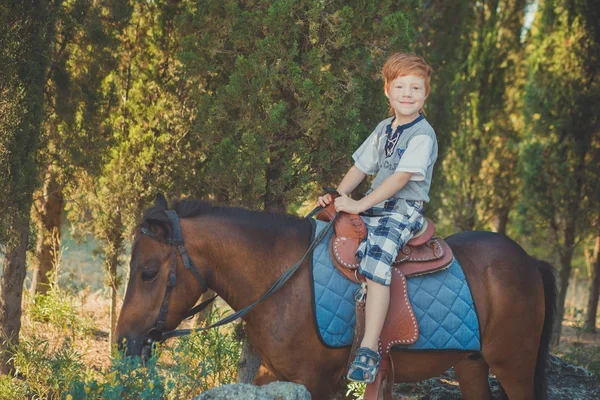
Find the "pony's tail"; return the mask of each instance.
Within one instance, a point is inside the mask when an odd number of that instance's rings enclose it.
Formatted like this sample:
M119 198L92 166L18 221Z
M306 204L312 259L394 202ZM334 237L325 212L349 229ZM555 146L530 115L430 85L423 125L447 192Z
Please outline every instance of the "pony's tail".
M542 260L537 260L539 270L542 278L545 298L545 316L540 343L538 351L534 379L535 398L538 400L545 400L547 397L547 389L546 368L553 328L554 321L556 316L556 305L557 295L556 280L554 274L554 269L552 265Z

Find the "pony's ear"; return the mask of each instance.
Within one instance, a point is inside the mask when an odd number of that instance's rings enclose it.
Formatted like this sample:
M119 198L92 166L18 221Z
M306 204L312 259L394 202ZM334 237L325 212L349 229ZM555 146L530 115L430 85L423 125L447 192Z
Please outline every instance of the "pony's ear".
M158 193L156 196L155 205L156 208L162 210L167 210L168 208L168 204L166 199L162 193Z

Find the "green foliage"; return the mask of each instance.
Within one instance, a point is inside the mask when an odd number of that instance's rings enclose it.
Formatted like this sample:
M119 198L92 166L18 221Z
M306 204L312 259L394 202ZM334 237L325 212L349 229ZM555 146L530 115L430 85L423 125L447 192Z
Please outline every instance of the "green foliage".
M0 8L0 45L2 49L0 55L0 132L0 245L10 241L10 248L14 248L21 239L20 230L27 228L33 191L38 183L37 178L38 165L35 160L41 136L40 131L44 109L43 97L44 89L44 78L49 64L48 51L50 47L55 19L55 10L47 0L35 5L24 2L11 2L4 4Z
M55 399L171 399L188 398L217 385L234 382L241 350L241 344L230 327L215 329L173 340L167 345L156 347L153 356L141 366L139 357L124 357L119 353L115 353L111 360L111 367L106 371L99 371L83 364L81 355L75 348L76 333L89 331L88 322L81 318L73 305L76 300L63 291L64 302L58 299L58 290L47 296L36 296L36 302L29 305L26 314L35 319L32 331L37 332L42 323L36 324L40 318L48 329L52 326L62 333L49 339L38 333L22 336L18 345L10 349L14 363L16 377L0 376L0 399L18 400L32 398ZM225 311L215 308L207 320L213 322L223 317ZM66 331L65 327L74 334L65 337Z
M523 70L522 63L524 47L520 41L524 11L527 0L479 2L475 7L472 2L462 1L456 3L436 2L423 10L421 40L416 47L427 54L434 69L431 97L428 101L432 124L436 130L440 147L440 156L432 190L433 208L442 220L441 230L490 229L493 223L500 229L496 221L507 219L518 194L519 179L514 170L507 167L515 164L518 156L520 91L523 84ZM448 222L453 226L449 229L444 226Z
M110 371L100 376L90 376L73 382L68 394L76 399L152 399L161 398L170 399L189 398L216 385L220 385L234 382L241 349L241 345L230 331L226 332L222 329L213 329L176 340L171 347L156 346L152 356L142 366L138 357L124 357L119 354L113 357ZM222 317L222 311L214 309L208 320L214 322Z
M576 365L579 365L589 370L594 375L596 379L600 381L600 346L584 346L575 344L570 346L563 356L566 361Z
M364 397L365 392L366 388L366 384L361 383L357 382L351 382L348 384L348 388L346 393L346 397L351 396L355 399L363 399Z
M567 7L568 2L555 1L545 4L540 12L540 19L531 46L529 83L526 88L525 113L528 138L523 149L522 167L527 195L522 196L523 207L532 217L531 222L549 226L554 232L552 241L561 247L572 247L575 232L585 230L598 207L598 183L597 174L600 121L595 110L600 102L600 85L594 78L594 70L600 66L600 44L594 43L592 33L585 22L586 16L579 9ZM546 34L551 29L552 35Z
M573 255L577 244L588 235L597 235L600 205L600 181L597 176L600 157L600 119L597 110L600 99L600 84L596 76L600 66L600 45L597 41L597 21L593 23L589 20L595 1L558 1L542 2L532 33L532 39L528 46L528 74L524 100L525 136L521 149L520 166L523 185L519 203L519 232L536 233L524 237L533 239L534 244L553 248L553 258L560 263L558 312L560 320L564 312L564 302L571 272Z
M283 211L290 203L305 199L314 181L329 185L338 181L352 161L349 156L385 114L386 108L381 81L375 79L384 59L390 51L405 47L413 35L410 12L398 9L395 2L380 2L375 5L361 2L281 1L276 2L256 1L244 5L231 1L212 1L203 5L202 12L194 7L187 7L179 20L184 37L182 51L179 55L190 90L190 100L196 104L192 134L197 147L203 154L195 164L202 177L196 192L203 195L212 194L218 199L229 203Z
M21 395L25 392L27 397L12 397L16 399L34 398L57 399L62 397L73 381L82 380L85 368L80 355L73 349L71 341L65 340L58 349L52 350L48 341L36 336L21 339L17 348L12 350L15 370L16 375L25 377L23 384L15 380L5 390L11 390L14 396Z
M19 400L27 398L27 387L26 383L19 379L17 379L10 375L0 375L0 399L4 399Z
M35 321L47 324L51 326L55 327L66 334L69 333L73 336L82 336L90 334L97 329L96 328L91 318L80 315L75 299L69 295L66 291L62 290L56 285L52 285L46 294L35 294L33 299L26 311L29 316Z

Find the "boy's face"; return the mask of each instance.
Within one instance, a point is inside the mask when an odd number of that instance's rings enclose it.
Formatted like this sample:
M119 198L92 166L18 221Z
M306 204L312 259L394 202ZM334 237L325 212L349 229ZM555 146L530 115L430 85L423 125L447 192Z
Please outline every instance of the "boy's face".
M415 119L418 115L424 104L426 97L425 80L419 76L409 75L404 76L400 76L391 81L385 93L389 100L391 106L395 111L396 118L398 123L408 123Z

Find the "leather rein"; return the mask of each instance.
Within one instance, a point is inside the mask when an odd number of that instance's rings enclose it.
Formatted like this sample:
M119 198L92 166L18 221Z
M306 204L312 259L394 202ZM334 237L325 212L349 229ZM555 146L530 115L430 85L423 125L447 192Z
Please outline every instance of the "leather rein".
M236 312L206 327L186 329L163 331L164 324L166 320L170 296L176 283L176 266L177 254L178 252L186 268L193 272L205 292L209 287L199 270L193 263L186 251L178 216L175 210L165 210L172 226L171 238L167 240L162 239L149 229L145 227L140 228L141 233L155 240L172 246L172 257L166 291L155 326L147 332L148 340L146 344L150 345L156 341L160 342L172 337L182 336L196 332L206 330L227 324L242 317L284 285L298 269L302 263L327 234L337 219L338 214L332 219L313 241L301 259L281 275L267 291L256 301ZM189 318L206 308L219 295L215 296L194 307L187 312L184 318ZM317 207L305 218L310 218L323 208Z

